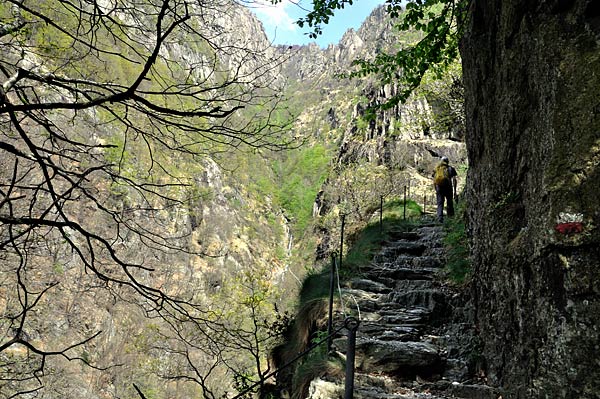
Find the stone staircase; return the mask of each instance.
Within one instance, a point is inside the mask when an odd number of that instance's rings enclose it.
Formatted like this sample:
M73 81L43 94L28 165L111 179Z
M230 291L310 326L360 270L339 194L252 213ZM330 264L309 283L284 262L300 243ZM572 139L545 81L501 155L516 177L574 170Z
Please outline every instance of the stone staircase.
M369 265L361 270L361 277L348 282L342 292L347 311L360 320L356 343L355 380L354 399L413 399L430 398L496 399L502 396L495 389L475 383L469 369L467 359L470 354L469 336L458 332L469 329L461 306L456 299L457 295L437 279L436 275L444 265L443 230L439 225L425 224L409 232L395 232ZM312 381L309 395L309 399L323 399L342 398L344 393L343 381L330 380L324 378ZM335 338L333 347L341 357L345 356L348 336Z

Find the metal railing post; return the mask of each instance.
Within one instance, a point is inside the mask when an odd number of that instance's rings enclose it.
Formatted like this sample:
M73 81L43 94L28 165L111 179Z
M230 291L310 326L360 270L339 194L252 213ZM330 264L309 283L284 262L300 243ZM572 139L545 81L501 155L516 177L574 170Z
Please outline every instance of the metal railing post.
M342 214L341 217L341 230L340 245L339 264L339 268L341 271L342 266L343 250L344 237L345 219L346 214Z
M407 192L407 188L405 184L404 188L404 192L403 209L403 220L406 220L406 204Z
M333 337L332 338L333 326L333 305L334 291L335 269L336 255L335 251L331 253L331 266L330 281L329 304L328 327L328 331L327 350L328 354L331 350Z
M344 399L353 399L354 385L354 369L355 365L356 343L356 335L359 324L359 320L353 317L348 317L345 321L345 326L348 330L348 339L346 357L346 365L345 390Z
M383 196L380 196L380 214L379 225L380 235L382 234L383 230L382 224L383 216Z

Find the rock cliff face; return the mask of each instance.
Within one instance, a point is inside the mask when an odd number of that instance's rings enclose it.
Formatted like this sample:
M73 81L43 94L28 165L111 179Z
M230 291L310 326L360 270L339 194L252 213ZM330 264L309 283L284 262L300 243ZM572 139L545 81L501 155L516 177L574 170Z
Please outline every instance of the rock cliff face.
M454 84L462 88L458 63L451 79L436 79L428 77L429 86L414 93L406 102L384 110L378 110L371 119L366 110L384 104L403 89L395 83L381 84L376 77L340 79L338 75L353 70L352 62L357 58L372 59L381 51L392 51L409 42L413 43L417 34L413 32L406 36L397 33L383 6L375 9L358 30L349 30L338 44L321 49L316 45L293 47L291 59L282 66L283 74L288 79L287 94L290 99L290 108L299 115L294 129L305 134L310 140L325 144L334 155L331 163L332 169L328 176L314 210L320 230L318 256L325 256L334 240L326 238L339 236L339 213L353 209L351 217L364 222L372 207L383 196L390 198L403 196L403 187L408 187L408 198L428 207L435 201L430 176L439 156L447 155L457 167L466 165L466 149L463 141L464 121L461 95L455 96L457 108L450 112L443 108L450 103L447 98ZM464 176L459 168L459 184L464 184ZM352 187L362 187L360 195L352 192Z
M485 346L484 353L489 365L488 378L521 398L598 398L600 390L597 350L600 325L600 229L600 213L598 204L600 169L600 104L597 93L600 82L600 3L592 0L548 1L489 0L472 2L468 29L461 45L467 104L467 141L470 164L468 189L475 283L475 299L479 326Z
M49 70L65 81L81 81L81 76L93 75L98 87L110 87L122 77L132 78L127 62L109 62L96 54L82 60L60 53L58 64L50 51L40 50L61 43L59 33L41 35L35 30L42 26L77 26L68 18L80 16L77 12L66 12L50 24L32 23L21 36L12 37L4 30L0 32L2 101L0 165L0 315L0 398L26 395L68 398L138 397L132 393L132 381L142 385L156 397L197 397L197 387L186 388L155 378L159 366L162 371L187 363L171 339L179 327L150 311L139 290L142 281L157 290L218 313L223 302L232 307L243 302L241 282L251 271L266 287L282 280L288 241L284 234L287 224L280 208L249 187L248 179L265 164L231 151L224 168L224 148L208 145L205 151L197 150L204 142L195 128L194 153L165 151L186 146L153 146L139 135L129 136L130 126L148 133L153 129L134 113L116 110L114 120L132 119L129 127L107 121L103 112L68 112L69 106L32 118L20 114L24 132L20 139L6 112L9 103L20 97L13 88L23 86L35 99L26 102L75 101L66 90L57 90L50 84L34 84L14 78L17 68L45 74ZM180 72L211 100L223 105L234 102L239 89L224 91L229 77L251 83L240 98L250 109L255 99L276 88L279 64L260 24L248 10L230 1L211 0L189 4L190 27L202 32L204 41L184 30L175 30L160 49L160 59L168 66L153 75L182 84ZM28 253L26 262L17 245L6 245L14 238L7 216L24 215L55 220L51 196L39 187L51 186L31 161L35 158L14 149L25 148L23 135L41 150L53 154L50 163L72 171L106 170L67 189L67 179L52 183L61 199L60 212L95 237L107 237L111 250L135 268L136 290L122 279L128 267L119 268L104 252L70 230L44 229L37 235L27 233L23 246ZM115 22L115 28L124 39L110 44L110 51L118 54L129 45L141 54L146 42L151 49L152 37L143 36L137 28L152 24L153 13L134 12L134 3L125 1L110 11L99 11L99 7L110 7L112 2L98 2L94 10ZM44 357L21 343L21 339L39 349L58 352L64 348L82 363L55 356ZM31 7L26 1L13 5L0 4L0 31L16 7ZM144 193L128 184L138 178L142 186L157 184L156 196ZM61 12L57 2L43 1L34 4L42 15L49 10ZM16 180L24 183L15 199L24 201L16 204L7 199ZM227 119L227 133L234 131L245 114ZM230 380L219 375L211 385L225 390ZM180 132L155 126L162 136L184 137ZM37 297L34 304L20 298L31 293ZM95 29L90 43L103 43ZM176 14L184 4L179 3L168 9ZM49 132L60 132L57 145ZM206 346L196 345L199 358ZM127 185L113 176L126 176ZM133 46L126 39L132 37L139 41ZM174 106L180 112L184 107L181 102ZM97 270L83 259L92 259ZM128 20L129 12L140 19ZM143 162L150 161L154 166L146 168ZM235 166L245 171L232 173ZM80 189L89 194L72 194ZM195 360L201 367L208 362ZM109 274L115 284L105 280ZM100 369L85 366L89 362ZM264 98L259 103L266 110Z
M451 95L458 104L454 110L442 109L450 103L447 97L452 85L462 86L458 72L451 79L435 81L439 86L419 89L405 102L385 110L378 110L371 120L366 115L366 109L384 104L401 90L396 83L379 84L376 78L339 79L339 74L354 71L353 61L360 59L370 60L383 51L393 52L397 48L413 41L418 35L414 32L405 36L394 32L394 22L385 11L385 7L377 7L359 29L347 31L338 44L321 49L315 44L293 48L290 61L283 65L283 73L290 81L288 93L292 99L302 99L298 106L300 124L295 124L298 129L313 129L312 136L336 143L338 154L337 161L339 165L366 162L376 165L384 165L392 169L411 169L409 179L420 182L423 188L421 193L430 191L429 174L438 156L447 155L457 164L466 164L466 155L462 141L464 130L461 89Z

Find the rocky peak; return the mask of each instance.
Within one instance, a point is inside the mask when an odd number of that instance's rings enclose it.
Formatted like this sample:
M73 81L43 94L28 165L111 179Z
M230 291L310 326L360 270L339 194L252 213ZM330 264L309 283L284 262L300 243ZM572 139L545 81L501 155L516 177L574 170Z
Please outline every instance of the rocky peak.
M384 48L388 47L393 36L392 29L392 23L383 6L379 6L370 14L358 30L350 29L345 32L338 44L330 44L327 48L323 49L313 42L303 46L280 47L280 50L291 50L295 52L290 63L294 68L288 68L286 75L293 78L304 79L308 78L312 79L317 78L324 73L332 75L346 70L356 58L369 58Z

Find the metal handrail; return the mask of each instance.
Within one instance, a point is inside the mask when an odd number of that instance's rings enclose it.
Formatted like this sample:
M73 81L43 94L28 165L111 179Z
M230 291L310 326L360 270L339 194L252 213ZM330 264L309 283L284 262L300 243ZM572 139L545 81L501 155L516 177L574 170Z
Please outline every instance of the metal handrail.
M333 308L334 286L335 281L336 259L336 253L335 251L331 253L331 264L329 294L329 300L328 323L328 334L329 338L327 341L327 352L329 353L331 350L333 338L332 336L333 326Z

